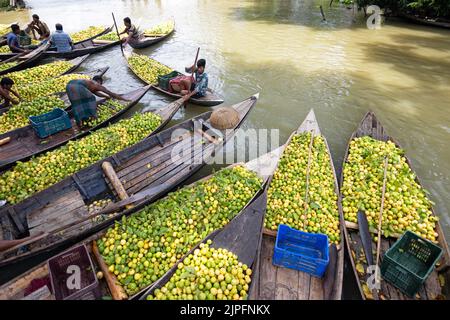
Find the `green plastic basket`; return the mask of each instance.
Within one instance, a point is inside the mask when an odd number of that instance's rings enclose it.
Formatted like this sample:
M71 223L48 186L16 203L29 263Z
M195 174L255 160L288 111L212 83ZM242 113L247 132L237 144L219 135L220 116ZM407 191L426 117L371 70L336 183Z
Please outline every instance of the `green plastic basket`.
M410 231L406 231L402 236L385 254L381 266L381 277L399 289L408 296L414 297L433 270L435 265L442 254L442 249L431 242L422 238Z
M172 71L171 73L165 75L159 76L158 77L158 86L163 89L165 90L169 90L169 81L174 78L182 74L176 71Z

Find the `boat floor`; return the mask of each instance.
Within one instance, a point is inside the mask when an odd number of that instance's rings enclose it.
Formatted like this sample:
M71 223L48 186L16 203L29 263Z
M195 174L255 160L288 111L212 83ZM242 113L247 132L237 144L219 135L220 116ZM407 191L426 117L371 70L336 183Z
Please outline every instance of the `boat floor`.
M254 270L259 276L259 283L256 284L256 290L253 290L249 298L260 300L323 300L325 296L324 289L324 281L307 273L287 268L283 268L273 265L272 260L274 252L275 238L271 236L264 234L261 246L260 258L260 262L258 266L259 270Z
M37 153L49 148L53 145L58 145L63 142L72 138L87 130L80 130L74 119L71 119L72 124L72 128L62 131L42 139L37 136L34 131L28 131L23 137L17 137L11 142L0 147L1 152L0 163L10 163L23 158Z
M401 292L400 290L383 279L381 279L381 289L379 293L380 300L411 300L415 299L422 300L434 300L443 298L438 272L435 269L430 275L414 298L409 297ZM348 234L351 248L351 253L354 259L356 265L360 264L366 271L368 266L365 258L363 246L358 232L354 232L350 231ZM384 255L389 248L393 246L397 239L393 238L388 238L390 239L383 238L381 242L380 258L381 264ZM364 274L361 275L358 271L358 275L361 283L365 283L368 276ZM366 294L366 299L371 299L371 293ZM374 255L376 254L376 243L371 247L375 250ZM359 270L363 268L355 268Z
M44 262L20 277L16 278L4 285L0 291L0 300L29 300L25 298L25 293L30 290L26 288L31 286L33 281L36 282L37 280L44 281L48 281L50 287L51 287L50 276L48 266L46 262ZM105 296L111 296L107 283L103 280L98 280L98 286L92 292L88 292L82 300L102 299ZM89 247L88 249L89 253L91 256L93 265L94 263L94 270L99 270L101 269ZM38 300L56 300L52 289L51 288L52 294ZM37 288L34 292L36 292L41 288Z

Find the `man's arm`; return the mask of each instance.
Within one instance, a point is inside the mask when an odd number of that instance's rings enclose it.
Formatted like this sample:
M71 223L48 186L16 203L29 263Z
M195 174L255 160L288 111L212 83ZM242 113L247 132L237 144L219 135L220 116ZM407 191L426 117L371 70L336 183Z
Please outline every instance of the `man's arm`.
M20 101L21 99L21 98L19 94L16 90L12 89L9 91L14 94Z
M95 84L94 89L94 94L100 97L109 97L107 96L120 100L122 100L127 101L119 95L109 90L105 87L101 85L97 84ZM108 96L102 94L106 93Z

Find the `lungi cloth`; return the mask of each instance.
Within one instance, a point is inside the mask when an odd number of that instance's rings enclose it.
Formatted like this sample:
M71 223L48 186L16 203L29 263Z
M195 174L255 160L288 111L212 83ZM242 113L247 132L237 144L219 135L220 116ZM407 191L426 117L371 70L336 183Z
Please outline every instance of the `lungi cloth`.
M66 87L66 91L72 106L72 110L75 120L79 123L84 120L93 117L97 117L97 106L96 99L93 93L87 88L86 81L81 79L70 80Z

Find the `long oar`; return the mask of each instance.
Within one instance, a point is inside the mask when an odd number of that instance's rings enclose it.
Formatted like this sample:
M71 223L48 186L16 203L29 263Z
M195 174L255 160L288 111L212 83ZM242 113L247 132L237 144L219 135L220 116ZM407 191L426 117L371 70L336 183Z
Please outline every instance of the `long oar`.
M376 261L375 278L377 282L378 280L378 267L380 255L381 241L381 234L382 218L384 207L385 194L387 175L388 159L387 155L384 160L384 166L383 183L381 201L380 211L379 214L378 229L377 250L376 257Z
M372 240L366 215L364 211L360 210L359 209L357 216L358 220L359 232L361 239L368 266L370 266L374 264L373 258L372 245Z
M122 56L123 55L125 56L123 48L121 38L120 40L120 36L117 25L114 14L112 11L112 15L116 31L118 37L120 42L120 47L122 52Z
M198 47L196 55L192 69L191 74L191 78L193 78L194 72L196 65L199 54L200 47ZM191 92L191 88L189 88L189 93L190 91L188 98L185 100L184 105L184 109L186 106L188 101L192 95Z

